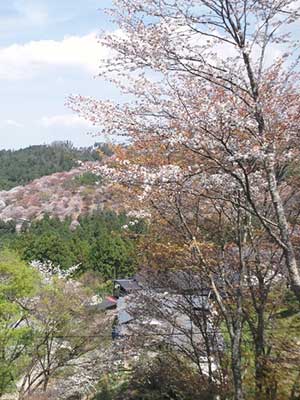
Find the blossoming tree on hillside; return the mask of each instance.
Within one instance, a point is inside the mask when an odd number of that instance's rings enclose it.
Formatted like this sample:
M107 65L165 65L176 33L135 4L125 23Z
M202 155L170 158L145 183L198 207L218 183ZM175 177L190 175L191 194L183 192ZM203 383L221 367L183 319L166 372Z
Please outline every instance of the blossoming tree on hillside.
M260 242L262 260L256 259L255 280L265 268L269 274L272 260L262 261L270 251L276 254L276 273L282 274L300 302L300 270L298 256L299 230L299 177L297 166L299 161L300 103L298 61L298 44L293 35L294 23L298 21L300 14L298 1L286 0L265 1L239 0L126 0L115 0L115 9L110 11L120 30L117 35L107 34L102 41L114 52L114 57L103 64L102 74L135 99L121 105L75 95L69 99L69 105L82 116L103 128L104 133L129 138L130 146L117 149L110 165L99 167L101 173L128 187L134 193L132 205L138 210L150 213L153 221L157 221L162 231L176 232L181 235L181 246L168 246L169 256L173 251L173 262L187 248L197 259L199 270L204 271L214 291L221 311L225 317L230 315L228 330L231 338L232 368L236 399L243 399L241 364L241 342L245 308L245 281L250 288L253 278L247 272L247 254ZM234 313L222 298L213 273L223 264L229 253L236 262L237 281L234 290ZM261 294L268 276L263 274Z
M299 93L297 67L297 43L286 27L299 19L299 12L296 1L288 0L264 1L240 0L197 1L185 0L171 2L153 0L145 2L140 0L130 0L125 3L117 0L112 14L122 30L121 35L107 35L103 40L117 55L103 67L103 74L119 85L123 91L135 96L137 102L119 105L80 96L71 98L70 105L84 117L102 126L105 133L129 136L135 145L139 155L130 161L130 154L119 160L122 168L116 176L120 180L143 184L146 194L152 184L163 184L170 180L180 184L187 179L197 179L204 190L213 190L226 201L232 201L231 193L241 191L245 199L244 209L256 217L274 241L283 249L290 282L296 295L300 300L300 275L295 253L294 238L299 230L293 228L295 220L291 221L285 207L295 190L292 180L283 179L287 168L298 161L299 145ZM179 150L187 153L184 162L177 163L176 154ZM266 200L270 205L269 215L262 211L261 203ZM268 193L267 199L261 193Z

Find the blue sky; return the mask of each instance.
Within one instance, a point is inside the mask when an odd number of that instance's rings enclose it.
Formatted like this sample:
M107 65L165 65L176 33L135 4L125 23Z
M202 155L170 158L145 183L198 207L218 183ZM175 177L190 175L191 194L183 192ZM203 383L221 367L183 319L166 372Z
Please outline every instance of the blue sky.
M106 56L108 52L97 43L97 36L101 30L114 30L108 19L101 9L110 6L112 0L0 0L0 143L0 149L19 148L34 144L50 143L55 140L71 140L76 146L86 146L106 138L88 136L89 131L98 132L64 106L68 94L80 94L105 99L116 99L120 98L116 89L96 76L101 57ZM300 23L293 27L293 34L299 36Z
M73 92L103 98L116 98L117 94L114 89L100 79L95 77L100 59L106 52L97 42L96 36L100 29L113 30L108 19L100 9L110 5L110 0L0 0L0 103L0 148L18 148L33 144L50 143L55 140L70 140L77 145L89 145L100 139L87 134L91 129L86 122L81 120L64 106L66 97Z

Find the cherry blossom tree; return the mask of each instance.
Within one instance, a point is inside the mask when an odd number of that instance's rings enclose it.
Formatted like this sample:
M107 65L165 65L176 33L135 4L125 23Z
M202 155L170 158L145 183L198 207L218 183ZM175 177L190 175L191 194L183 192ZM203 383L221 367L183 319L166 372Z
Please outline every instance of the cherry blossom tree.
M298 44L293 35L293 27L300 17L299 2L290 0L147 0L116 0L114 9L109 12L120 28L117 34L106 34L101 41L112 50L113 56L102 64L101 74L118 86L130 101L121 104L78 96L69 97L69 105L82 116L102 128L102 133L125 138L131 145L117 148L109 165L99 167L100 173L127 187L131 192L131 206L139 213L150 216L152 224L157 225L161 231L154 240L163 260L167 254L171 265L188 251L197 259L196 264L210 282L231 339L232 369L236 399L243 399L241 356L241 344L245 314L245 300L257 290L252 280L259 279L262 284L261 293L269 290L266 284L272 273L272 262L258 261L268 254L276 254L277 261L275 271L283 276L300 302L299 236L299 177L297 166L299 160L300 102L298 60ZM238 278L233 288L225 273L224 279L234 296L233 304L224 301L213 272L224 273L224 265L234 265ZM249 275L249 253L259 243L254 272ZM165 244L164 239L172 240L175 231L181 240ZM264 306L262 297L258 311ZM252 322L248 314L248 324ZM260 328L256 325L253 332Z
M291 180L284 179L288 166L297 163L299 147L299 102L297 41L293 40L292 27L299 17L298 2L290 0L263 1L241 0L213 0L209 1L179 0L175 1L159 0L144 1L138 0L116 1L114 10L109 10L120 29L121 34L104 36L103 41L116 54L103 66L103 75L118 85L126 93L134 96L136 101L120 105L77 96L70 98L69 104L84 117L102 126L105 133L130 137L133 143L138 145L140 157L133 160L122 159L124 174L119 173L119 179L143 183L146 195L155 181L158 185L169 180L182 181L189 179L197 179L203 188L214 188L217 196L232 203L230 195L233 191L240 191L245 198L244 208L257 219L270 236L283 250L290 284L296 296L300 300L300 277L295 246L295 218L291 219L285 205L296 192ZM268 216L261 208L262 192L268 193ZM186 152L186 163L176 164L176 154L180 149ZM158 166L155 158L158 151L165 156Z
M18 398L21 400L29 398L37 393L41 394L46 393L53 377L76 360L101 346L101 333L104 329L104 322L89 306L91 298L85 289L73 281L64 279L61 277L56 279L52 278L50 285L48 281L42 283L38 294L28 306L28 315L26 319L26 324L32 331L31 342L28 351L29 355L27 363L24 367L23 375L18 386ZM49 277L49 271L45 276Z

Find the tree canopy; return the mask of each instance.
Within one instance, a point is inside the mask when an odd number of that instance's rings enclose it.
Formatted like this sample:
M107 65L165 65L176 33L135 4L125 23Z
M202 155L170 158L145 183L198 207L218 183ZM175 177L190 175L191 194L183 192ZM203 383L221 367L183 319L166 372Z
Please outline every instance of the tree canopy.
M32 331L24 322L29 314L24 303L25 299L32 298L37 292L39 280L38 274L16 255L6 250L0 253L0 393L2 394L14 388L14 385L19 372L19 368L26 359L26 351L30 342Z
M275 365L279 370L285 361L276 362L283 349L278 352L276 337L268 332L277 326L276 314L283 303L283 287L288 286L300 304L299 217L299 178L289 172L299 163L300 101L299 74L299 46L295 32L300 16L299 2L291 0L259 1L245 0L148 0L116 0L110 13L123 33L115 35L108 32L101 40L115 55L102 64L101 74L130 96L121 104L80 96L70 96L69 105L83 117L100 125L104 133L113 136L127 137L130 144L126 149L116 145L116 157L97 170L128 191L132 209L149 216L151 236L144 245L146 262L159 268L188 268L199 273L213 292L215 312L223 318L224 335L227 339L228 359L231 370L229 377L233 399L238 400L254 397L258 399L294 398L298 370L285 389L278 384ZM250 369L252 378L247 380L246 374ZM217 369L222 374L222 362Z
M3 246L9 246L18 251L22 258L29 262L35 260L45 262L50 261L55 265L59 265L63 270L79 264L81 272L90 271L98 272L102 277L104 281L115 278L127 277L133 274L137 264L136 255L137 234L145 230L142 220L130 224L131 219L124 214L117 214L113 212L106 211L104 212L97 212L79 218L77 226L72 230L70 226L72 220L68 219L63 221L47 216L28 225L24 225L20 233L16 233L13 225L3 223L3 232L0 238Z

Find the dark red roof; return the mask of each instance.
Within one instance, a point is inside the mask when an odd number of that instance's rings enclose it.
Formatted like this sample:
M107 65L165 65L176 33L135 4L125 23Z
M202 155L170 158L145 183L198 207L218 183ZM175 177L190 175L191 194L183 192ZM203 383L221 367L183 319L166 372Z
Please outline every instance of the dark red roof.
M115 308L117 304L117 299L115 297L111 296L107 296L99 305L98 307L102 310L105 310Z

